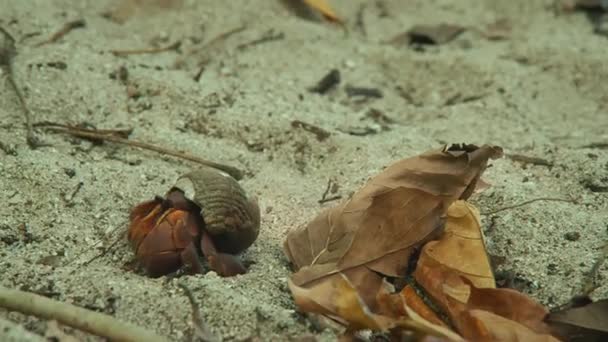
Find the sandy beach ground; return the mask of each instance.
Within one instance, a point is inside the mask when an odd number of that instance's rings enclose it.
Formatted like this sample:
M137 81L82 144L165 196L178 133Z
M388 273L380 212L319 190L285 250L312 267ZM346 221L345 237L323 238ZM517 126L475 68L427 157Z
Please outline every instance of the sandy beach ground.
M0 25L18 41L13 73L32 113L33 120L92 125L100 129L134 128L130 138L182 151L238 167L247 173L241 185L259 198L262 214L261 236L242 258L251 266L248 274L224 279L212 274L152 279L132 270L133 252L124 238L112 245L126 229L129 209L135 204L166 192L178 176L198 166L194 163L111 143L99 144L37 129L37 135L47 146L31 150L26 143L25 118L4 74L0 79L0 257L0 285L36 293L104 313L153 330L176 341L187 341L192 331L190 304L177 285L184 284L193 291L207 325L226 342L258 337L264 340L288 340L312 335L321 340L334 340L333 332L321 331L296 310L285 281L291 272L281 247L288 230L313 218L324 205L318 202L330 180L338 185L334 196L345 198L390 162L452 143L500 144L507 153L529 157L526 163L509 158L498 159L484 175L491 188L471 199L484 213L536 198L566 199L562 201L540 201L482 217L489 250L499 262L497 273L550 308L562 304L578 291L608 237L608 59L608 38L595 34L585 14L557 15L549 1L347 0L330 2L346 23L346 30L318 19L302 18L281 1L133 1L145 5L103 15L118 6L119 1L0 0ZM420 49L386 42L417 24L458 24L468 29L449 43ZM29 329L31 341L47 332L46 321L0 310L0 339L25 340ZM307 90L332 69L339 69L342 83L325 94L312 93ZM484 37L487 27L503 18L512 26L507 38L499 41ZM181 48L160 53L116 56L109 51L169 46L179 40ZM37 46L68 22L83 19L87 24L54 42ZM347 86L379 88L384 97L363 99L347 96ZM597 275L601 285L593 294L593 298L608 298L608 268L604 264ZM291 123L296 119L326 131L320 136ZM67 332L85 341L100 339L66 328ZM120 81L120 68L128 72L128 80ZM233 30L237 31L220 41L213 39ZM251 44L264 37L275 38Z

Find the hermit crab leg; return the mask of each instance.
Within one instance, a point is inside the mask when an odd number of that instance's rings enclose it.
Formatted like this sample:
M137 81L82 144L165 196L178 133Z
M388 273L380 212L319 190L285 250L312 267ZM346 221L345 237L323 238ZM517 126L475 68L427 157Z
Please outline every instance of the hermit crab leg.
M216 252L218 251L208 232L204 229L202 229L201 244L201 250L208 262L211 269L221 276L226 277L233 276L239 274L243 274L247 272L246 268L236 256L229 254Z
M203 266L199 258L194 242L191 242L180 254L181 259L183 263L186 267L188 269L193 273L203 273Z

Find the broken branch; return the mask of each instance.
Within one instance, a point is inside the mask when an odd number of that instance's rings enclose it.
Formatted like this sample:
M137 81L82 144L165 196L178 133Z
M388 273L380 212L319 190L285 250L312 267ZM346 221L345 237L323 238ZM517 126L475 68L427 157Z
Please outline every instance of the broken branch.
M53 43L57 41L67 34L73 30L77 28L82 28L86 26L86 23L84 19L78 19L80 20L75 20L64 24L62 28L51 36L50 38L36 45L38 47L46 44Z
M188 154L179 152L165 148L142 142L131 140L118 136L115 134L99 133L98 131L51 123L39 123L34 126L42 126L52 131L69 134L81 138L108 141L148 150L167 155L195 162L200 164L218 169L227 173L236 179L239 180L243 178L243 174L241 170L231 166L218 163L204 159Z
M129 50L109 50L115 56L122 56L140 54L151 54L164 52L176 50L181 46L181 42L178 41L166 47L152 48L137 49Z
M9 310L50 320L55 320L61 323L111 340L130 341L151 341L164 342L169 340L151 332L149 328L144 328L120 321L110 316L65 303L53 300L42 296L27 292L7 288L0 286L0 307Z
M31 116L31 112L30 112L24 97L17 84L14 78L13 71L13 59L16 54L15 40L7 31L0 27L0 69L4 69L10 86L16 94L23 111L25 117L27 133L26 140L29 146L33 149L38 147L45 146L35 135L33 130Z
M205 342L214 342L219 340L211 331L202 318L200 312L199 307L191 291L187 286L182 284L177 284L183 291L190 303L192 310L192 319L194 327L195 335L200 339Z

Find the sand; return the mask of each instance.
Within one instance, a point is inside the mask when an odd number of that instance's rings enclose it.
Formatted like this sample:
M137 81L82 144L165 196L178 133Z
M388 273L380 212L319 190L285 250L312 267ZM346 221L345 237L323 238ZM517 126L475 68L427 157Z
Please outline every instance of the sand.
M281 247L288 230L309 221L321 208L335 203L318 204L329 180L339 185L335 195L346 197L391 162L451 143L500 144L507 153L539 158L551 165L526 164L507 158L495 161L484 177L493 186L471 199L484 213L536 198L565 199L569 201L540 201L482 217L490 253L501 260L498 273L510 275L511 283L551 308L564 303L578 291L608 237L608 154L605 149L584 146L608 141L608 60L608 38L596 35L584 14L556 15L549 1L398 1L332 1L337 12L347 21L348 32L321 20L299 17L281 1L160 1L110 19L99 14L117 7L113 1L0 0L0 24L18 40L13 72L35 120L87 125L105 129L134 128L131 138L187 152L246 170L243 188L259 197L262 214L261 236L242 257L251 266L248 274L225 279L213 274L152 279L132 269L133 252L122 238L131 206L165 193L179 175L197 167L195 163L110 143L102 145L40 130L36 134L48 146L31 150L26 143L25 121L17 99L3 76L0 85L0 198L0 285L35 292L149 328L176 341L187 341L192 333L191 308L177 284L184 284L193 291L209 328L226 342L258 337L267 340L285 340L313 335L320 340L334 340L332 331L321 331L296 311L285 282L291 272ZM445 22L467 26L468 30L449 43L419 50L386 42L416 24L437 24ZM26 340L25 331L44 336L47 324L42 320L0 310L0 339ZM333 68L341 70L341 85L322 95L307 90ZM179 51L117 57L108 51L166 46L181 40ZM482 36L486 26L504 18L513 26L507 39L495 41ZM377 99L349 98L345 91L347 85L380 88L384 97ZM87 27L74 30L55 42L38 46L66 23L84 18ZM608 269L604 264L597 275L602 285L593 294L593 298L608 298ZM291 124L296 119L330 132L326 140ZM128 72L127 84L110 76L123 66ZM281 33L281 38L250 46L249 42ZM370 118L370 109L383 113L392 123ZM79 339L95 341L100 339L66 328ZM243 29L209 45L219 35L239 28ZM360 16L364 30L356 22L362 4L366 5ZM205 67L198 81L193 80L203 63Z

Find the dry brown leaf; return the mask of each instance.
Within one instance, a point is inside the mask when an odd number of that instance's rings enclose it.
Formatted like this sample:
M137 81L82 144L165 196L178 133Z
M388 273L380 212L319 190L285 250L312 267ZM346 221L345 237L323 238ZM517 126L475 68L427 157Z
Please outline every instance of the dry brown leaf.
M467 339L474 341L558 341L548 333L548 327L542 320L548 312L544 307L527 296L512 289L496 289L494 279L481 232L479 214L475 207L464 201L455 201L448 210L445 229L439 240L427 243L423 248L414 275L416 280L439 306L446 312L461 334Z
M378 331L387 331L398 328L418 332L424 336L429 335L455 341L463 340L457 335L444 326L433 324L422 317L414 310L407 306L406 302L402 300L399 293L394 293L391 284L383 282L377 294L380 301L387 303L385 315L373 313L359 295L358 291L344 274L337 274L332 281L324 281L309 288L299 287L289 280L289 287L293 294L297 305L303 311L321 314L332 318L348 326L350 331L365 329L370 329Z
M324 211L309 223L290 232L284 244L286 254L298 272L292 276L292 281L299 286L305 286L323 278L339 272L345 273L358 289L360 283L353 279L353 273L369 270L388 276L404 277L409 257L414 249L437 234L443 226L447 208L456 200L470 196L489 159L501 156L502 151L499 147L466 145L455 145L438 151L431 151L415 157L398 161L373 178L346 202Z
M559 342L559 340L548 334L538 333L516 322L484 310L471 310L461 313L460 320L461 322L460 331L467 340L474 341L511 342Z
M442 300L439 304L443 307L459 332L465 339L473 341L507 341L511 342L524 341L559 341L550 335L548 326L542 320L548 312L544 307L527 296L517 291L511 289L479 288L475 287L470 280L451 271L443 272L447 279ZM460 278L460 283L456 282L455 277Z
M337 15L330 5L329 5L327 1L323 0L303 0L308 6L317 11L327 19L327 20L339 23L342 23L341 19Z
M428 321L438 326L449 328L438 316L422 299L416 292L413 287L408 285L401 290L400 295L405 304L423 318Z
M548 312L545 307L524 294L512 289L502 288L478 288L464 277L463 280L470 288L470 294L465 305L459 301L450 300L448 313L458 327L462 323L459 319L462 313L467 311L478 310L487 311L522 325L534 332L541 334L547 334L550 329L543 321Z
M608 299L604 299L581 306L569 308L564 310L550 313L545 319L552 329L566 340L571 341L608 341Z
M414 274L417 281L427 292L443 309L447 310L446 294L459 300L463 303L467 302L469 291L469 286L461 280L459 276L463 276L470 280L475 286L483 288L495 288L495 282L489 259L485 247L481 230L479 211L472 205L463 200L454 202L448 209L445 229L439 240L427 243L423 248L418 261L416 270Z
M285 252L297 271L290 279L290 287L298 305L302 310L322 313L334 317L351 326L384 330L388 328L380 321L370 320L367 313L363 317L342 309L341 304L332 302L338 285L347 280L369 313L379 314L379 299L385 288L383 276L405 277L409 258L415 249L441 232L447 208L456 200L468 198L475 189L477 181L487 165L488 159L500 157L503 151L498 147L466 145L455 145L438 151L431 151L415 157L402 160L390 166L370 181L346 202L322 212L308 224L289 232L284 246Z

